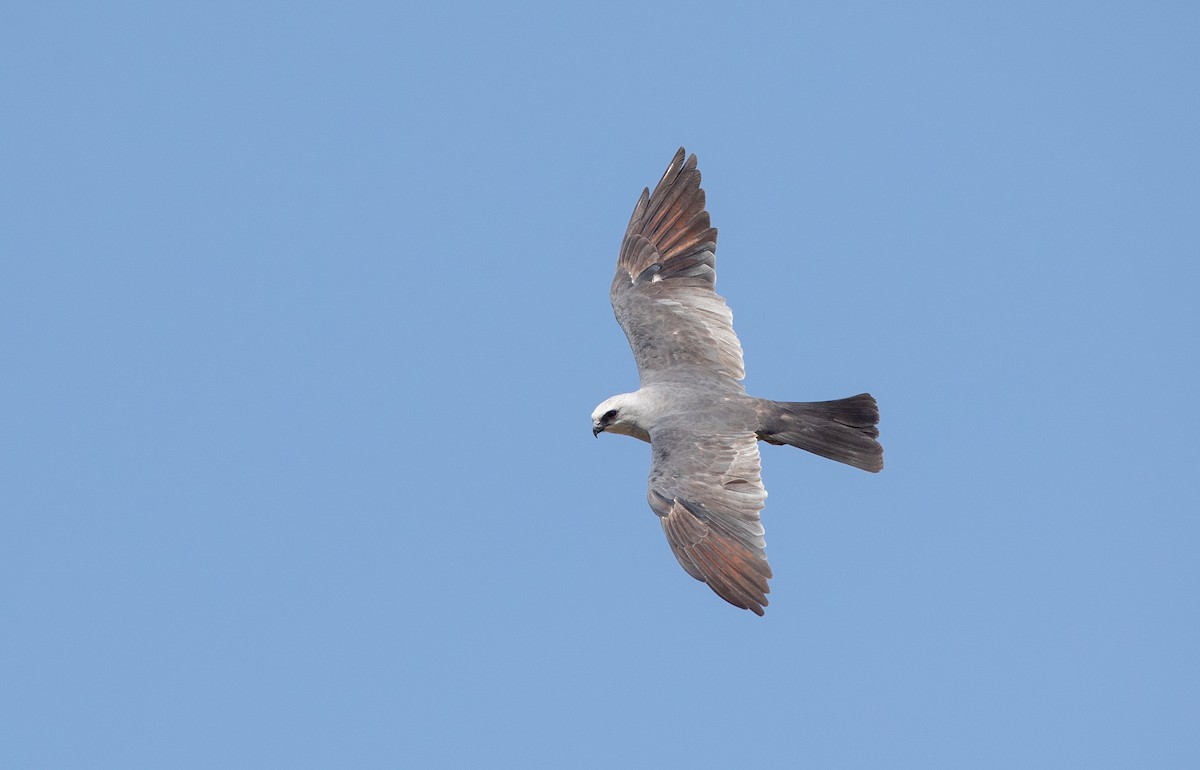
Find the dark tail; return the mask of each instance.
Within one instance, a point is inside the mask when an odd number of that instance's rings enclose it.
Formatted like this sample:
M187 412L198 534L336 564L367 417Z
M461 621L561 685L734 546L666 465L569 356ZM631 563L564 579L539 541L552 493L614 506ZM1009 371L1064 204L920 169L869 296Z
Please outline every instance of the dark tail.
M827 458L841 462L872 472L879 472L883 466L883 448L877 441L879 413L875 399L869 393L838 400L818 402L775 402L763 399L758 401L759 425L757 439L776 445L792 445Z

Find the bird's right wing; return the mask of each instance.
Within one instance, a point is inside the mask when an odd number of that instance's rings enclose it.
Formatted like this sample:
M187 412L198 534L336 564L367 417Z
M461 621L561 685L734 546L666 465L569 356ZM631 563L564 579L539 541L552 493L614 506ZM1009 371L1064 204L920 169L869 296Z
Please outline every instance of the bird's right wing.
M643 386L652 382L662 372L685 367L699 377L713 376L739 381L744 377L742 350L732 325L732 315L723 298L715 293L715 267L716 229L711 226L694 154L685 160L685 151L681 147L652 193L645 189L633 213L622 244L610 293L615 315L627 336L634 353Z
M648 496L650 506L658 516L674 555L688 574L707 583L714 592L733 605L764 615L772 572L767 561L760 514L767 494L761 482L757 439L753 433L698 434L680 427L651 431L653 457Z

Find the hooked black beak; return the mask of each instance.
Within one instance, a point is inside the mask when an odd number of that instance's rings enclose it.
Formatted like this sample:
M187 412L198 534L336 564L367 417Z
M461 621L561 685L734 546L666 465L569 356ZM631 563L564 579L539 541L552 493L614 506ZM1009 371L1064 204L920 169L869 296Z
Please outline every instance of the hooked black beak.
M593 429L593 433L594 437L598 437L599 434L605 430L602 426L598 424L594 424Z

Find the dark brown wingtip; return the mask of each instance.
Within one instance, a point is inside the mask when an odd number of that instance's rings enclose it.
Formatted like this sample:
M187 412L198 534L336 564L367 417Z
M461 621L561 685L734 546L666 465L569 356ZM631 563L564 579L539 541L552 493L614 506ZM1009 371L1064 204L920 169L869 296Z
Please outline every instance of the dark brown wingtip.
M693 576L703 580L718 596L734 606L751 611L762 617L768 603L769 583L773 573L761 552L750 548L718 527L711 527L698 516L691 505L683 501L675 500L661 522L673 550L683 566Z
M686 151L684 147L680 146L676 152L656 187L661 186L668 177L673 175L677 175L685 164ZM696 157L693 153L687 161L693 169L696 165Z
M662 265L657 272L661 281L677 275L688 277L705 276L711 281L717 233L705 208L705 194L700 185L701 178L695 153L689 156L681 146L652 192L644 191L633 211L622 245L617 266L634 279L654 264Z

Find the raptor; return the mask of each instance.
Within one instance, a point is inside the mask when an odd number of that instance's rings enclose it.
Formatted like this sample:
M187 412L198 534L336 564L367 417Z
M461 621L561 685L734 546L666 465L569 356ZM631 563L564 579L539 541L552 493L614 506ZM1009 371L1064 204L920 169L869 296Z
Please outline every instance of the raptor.
M839 400L811 402L779 402L748 396L742 383L744 372L741 345L733 329L731 311L715 290L716 229L711 226L696 160L680 148L653 192L644 190L633 212L621 246L610 295L616 318L628 337L639 371L640 389L606 399L592 412L593 435L605 432L632 436L652 444L652 460L648 486L648 505L659 518L670 547L684 570L735 606L763 615L772 572L767 560L760 514L767 494L761 480L758 442L793 446L873 473L883 469L882 446L877 442L879 413L875 399L866 393Z

